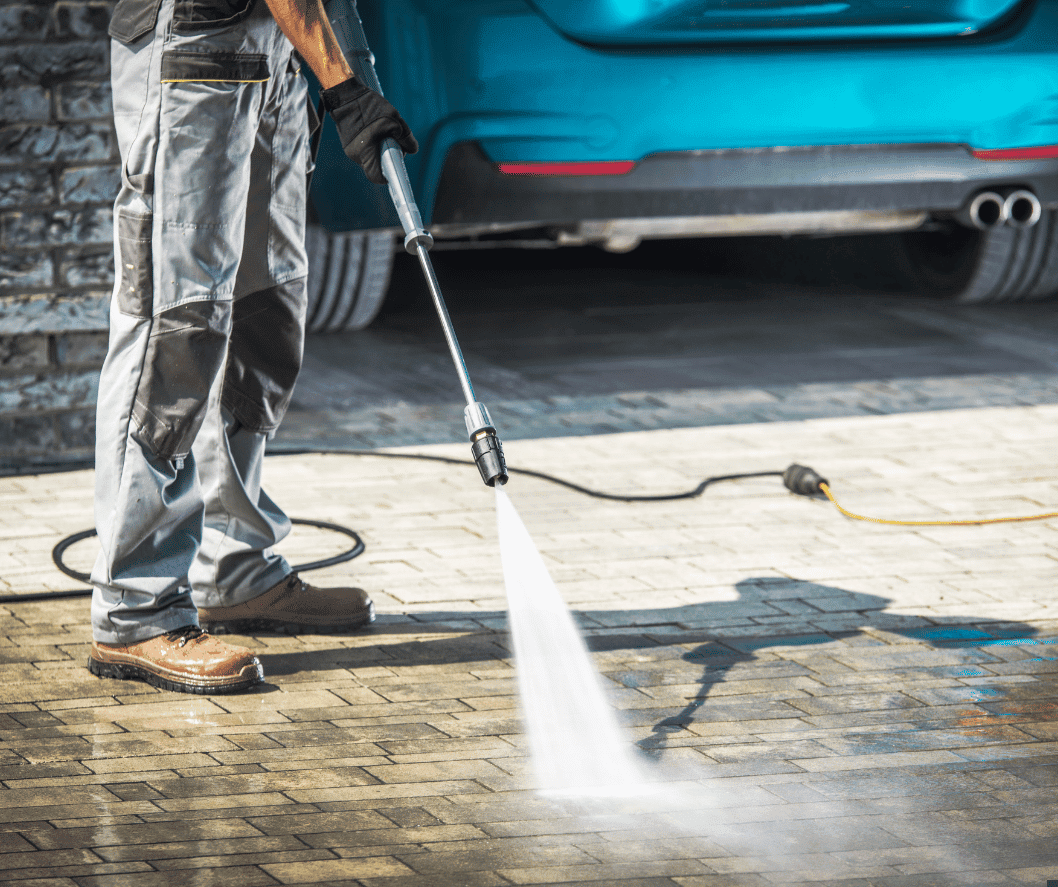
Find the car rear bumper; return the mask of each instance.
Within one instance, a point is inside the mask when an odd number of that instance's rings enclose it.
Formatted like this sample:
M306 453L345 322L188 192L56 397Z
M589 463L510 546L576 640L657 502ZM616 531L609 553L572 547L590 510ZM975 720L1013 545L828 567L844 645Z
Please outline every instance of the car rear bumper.
M418 135L422 149L407 162L423 217L434 227L545 224L575 220L858 210L954 212L980 187L1029 184L1046 204L1056 205L1053 163L1005 163L979 160L969 150L1058 144L1058 0L1036 0L1000 32L949 40L751 45L679 51L658 48L612 51L578 44L560 35L526 0L359 0L379 31L372 44L381 57L384 89ZM324 139L313 190L320 221L334 230L388 227L396 223L384 190L370 186L351 168L330 128ZM632 172L616 177L508 177L498 172L498 162L637 162ZM867 147L763 148L782 145Z
M979 191L1024 188L1034 191L1045 207L1058 208L1058 159L989 161L976 158L967 147L958 145L872 145L694 151L652 154L623 175L508 175L474 142L463 142L450 149L443 167L431 224L439 231L461 232L533 225L557 225L580 220L657 219L819 213L957 214Z

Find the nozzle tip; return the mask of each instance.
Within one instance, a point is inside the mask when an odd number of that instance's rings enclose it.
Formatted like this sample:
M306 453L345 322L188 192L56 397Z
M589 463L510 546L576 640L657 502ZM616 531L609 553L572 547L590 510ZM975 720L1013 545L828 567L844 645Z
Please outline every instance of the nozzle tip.
M478 436L472 443L472 453L484 483L491 487L498 483L504 485L509 479L501 444L494 431Z

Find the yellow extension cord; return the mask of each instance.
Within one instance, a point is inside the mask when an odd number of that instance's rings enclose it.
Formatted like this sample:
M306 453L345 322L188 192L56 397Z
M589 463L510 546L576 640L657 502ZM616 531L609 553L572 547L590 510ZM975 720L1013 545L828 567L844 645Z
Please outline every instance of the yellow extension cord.
M898 520L878 518L860 515L847 510L838 503L832 493L827 483L821 482L818 487L842 515L852 519L886 525L903 526L954 526L1025 522L1058 518L1058 512L1053 512L1024 516L988 518L965 520Z

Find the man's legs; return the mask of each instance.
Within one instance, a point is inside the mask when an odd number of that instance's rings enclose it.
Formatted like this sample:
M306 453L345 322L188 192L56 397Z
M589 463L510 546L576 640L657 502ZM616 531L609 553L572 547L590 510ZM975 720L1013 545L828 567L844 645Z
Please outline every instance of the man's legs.
M235 282L242 250L251 155L256 143L257 117L269 67L268 51L279 46L279 32L266 9L235 29L180 36L169 28L174 3L163 2L156 32L131 46L113 44L115 117L123 163L123 185L115 210L118 279L113 300L110 350L101 376L97 453L97 524L102 551L93 574L94 666L104 661L112 676L143 676L143 658L121 659L111 648L137 644L197 621L187 576L201 537L204 507L191 447L207 415L209 394L222 380L232 323ZM186 659L195 659L188 645L201 652L202 668L242 668L223 659L232 648L186 633L175 642ZM199 674L184 689L213 675Z

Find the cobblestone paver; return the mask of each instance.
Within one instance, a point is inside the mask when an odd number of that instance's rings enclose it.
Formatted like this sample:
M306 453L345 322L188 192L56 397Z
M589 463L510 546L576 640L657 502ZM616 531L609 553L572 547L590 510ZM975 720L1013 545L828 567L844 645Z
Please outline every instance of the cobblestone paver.
M792 496L772 477L715 485L698 500L633 504L598 500L531 478L514 476L509 492L586 635L625 727L663 790L632 802L544 798L533 792L519 718L491 498L472 468L386 457L277 455L265 466L270 492L292 515L334 521L361 531L368 549L357 561L313 574L317 582L353 579L372 591L381 615L373 628L360 633L241 638L260 652L269 682L256 693L196 698L92 677L84 667L90 638L86 599L0 603L0 880L42 887L319 884L400 887L405 885L616 884L638 887L701 887L812 884L846 887L1043 885L1058 878L1058 521L973 527L896 528L849 522L825 502ZM509 442L508 461L612 492L655 493L692 488L703 476L780 469L795 461L820 470L847 508L885 517L960 518L1053 510L1058 506L1058 406L1026 406L690 428ZM91 525L89 471L0 479L0 595L69 590L75 583L50 566L50 550L61 537ZM284 549L297 562L330 556L345 543L341 537L298 528ZM93 542L71 548L68 563L85 570ZM415 448L414 452L466 458L460 445Z
M857 295L839 287L798 288L781 279L755 282L751 300L733 298L747 279L668 277L657 269L647 276L610 273L549 275L495 270L491 275L467 268L455 276L458 330L480 399L487 403L506 440L661 429L1021 405L1050 405L1058 402L1058 322L1047 304L958 305L898 297ZM293 405L275 443L280 448L387 447L438 443L462 438L461 409L450 362L431 312L389 315L362 333L311 337ZM614 288L633 291L626 303L615 297ZM710 298L679 304L694 293L710 293ZM506 280L502 298L491 288Z
M810 418L886 415L917 411L960 409L1017 405L1050 405L1058 401L1058 373L1032 374L972 374L956 377L903 378L837 383L805 383L759 387L655 389L594 396L549 395L532 398L488 398L489 410L506 439L607 434L634 431L800 420ZM460 438L466 433L462 422L462 403L453 402L420 405L402 402L370 407L292 411L274 443L275 451L338 450L350 447L389 447L437 443Z

